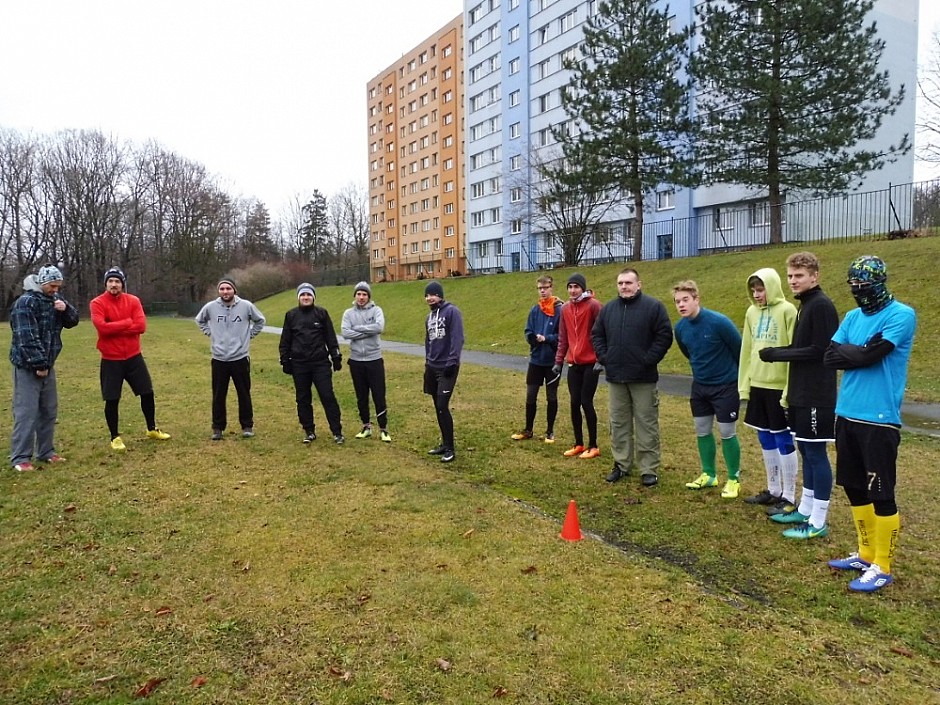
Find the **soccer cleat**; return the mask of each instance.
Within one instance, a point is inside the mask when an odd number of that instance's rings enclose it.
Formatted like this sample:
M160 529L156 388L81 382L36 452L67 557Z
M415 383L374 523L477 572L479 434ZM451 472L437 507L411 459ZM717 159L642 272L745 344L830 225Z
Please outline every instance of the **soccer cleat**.
M885 573L876 563L871 563L861 576L851 581L848 586L852 591L867 592L874 592L883 587L889 585L893 582L893 578L891 574Z
M438 455L438 456L446 454L447 449L444 445L440 445L427 451L428 455Z
M810 516L802 515L797 509L792 511L769 515L769 520L782 524L802 524L808 522Z
M441 463L449 463L455 460L456 456L454 450L450 449L446 449L441 456Z
M756 495L747 498L743 501L748 504L771 505L777 503L780 499L780 497L774 495L766 489L764 489Z
M521 440L527 440L533 438L533 432L529 430L522 430L511 435L511 439L516 441Z
M147 431L147 438L155 440L167 440L171 438L170 434L163 432L160 429L157 428Z
M828 525L818 528L813 526L807 522L805 522L783 531L782 535L787 538L803 540L827 536L829 532Z
M555 442L554 434L552 433L546 433L544 437L544 443L549 444L554 444Z
M383 428L380 432L380 439L382 442L391 443L392 439L389 433Z
M696 490L707 488L715 487L718 485L718 481L716 477L708 475L707 473L702 473L693 481L685 483L685 487L689 489Z
M303 444L308 445L317 439L315 432L311 431L306 434L303 440Z
M119 435L111 440L110 444L110 448L114 451L118 452L122 452L126 451L126 446Z
M335 434L334 437L334 441L337 445L341 445L345 443L345 439L343 435L341 434Z
M859 557L857 551L844 558L828 560L828 567L838 570L852 570L865 571L870 567L871 563Z
M768 516L796 511L797 507L793 503L786 499L781 498L778 502L766 508L765 511Z
M600 456L600 450L596 447L592 447L587 449L578 456L581 459L591 459L596 458Z
M25 462L18 463L13 466L15 471L20 472L28 472L36 470L35 466L29 461L23 461Z
M223 431L220 429L213 429L211 437L211 441L219 441L223 440Z
M254 438L255 434L252 427L247 427L242 429L242 438Z
M741 485L740 481L733 479L727 480L721 493L721 497L727 499L733 499L738 498L741 489Z
M585 447L582 445L576 445L563 453L563 456L568 457L574 457L579 456L585 451Z
M56 453L48 457L40 460L44 463L54 464L59 463L66 462L65 458Z
M364 425L361 431L355 435L355 439L364 439L371 438L372 434L372 430L371 425Z

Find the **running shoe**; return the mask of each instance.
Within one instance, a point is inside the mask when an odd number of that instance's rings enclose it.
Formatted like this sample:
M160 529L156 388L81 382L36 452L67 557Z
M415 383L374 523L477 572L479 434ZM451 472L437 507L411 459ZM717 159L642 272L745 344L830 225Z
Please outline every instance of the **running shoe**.
M587 449L582 445L576 445L562 454L566 457L573 457L580 456Z
M389 433L383 428L380 432L380 439L382 442L391 443L392 439Z
M738 498L741 489L741 485L740 481L733 479L729 479L725 484L720 497L727 499L733 499Z
M118 452L122 452L126 451L126 447L120 436L118 436L111 440L110 444L110 448L114 451Z
M885 573L876 563L871 563L862 575L849 583L849 589L861 592L874 592L885 586L890 585L893 581L891 574Z
M18 463L13 466L15 471L20 472L28 472L36 470L35 466L29 461L23 461L25 462Z
M718 481L716 477L708 475L707 473L703 473L693 481L685 483L685 487L689 489L696 490L707 488L715 487L718 485Z
M813 526L807 522L805 522L783 531L782 535L787 538L803 540L827 536L829 532L828 525L818 528Z
M768 489L764 489L756 495L747 498L743 501L748 504L771 505L777 503L781 498L770 493Z
M533 432L529 430L522 430L511 435L511 439L516 441L521 440L528 440L533 438Z
M555 438L553 433L546 433L544 437L544 443L549 444L554 444L555 442Z
M802 524L808 522L810 516L802 515L797 509L792 511L769 515L769 519L774 522L782 524Z
M48 457L40 460L44 463L54 464L59 463L66 462L66 459L60 455L56 453Z
M600 450L596 447L592 447L583 451L578 457L581 459L591 459L596 458L600 456Z
M147 438L155 440L167 440L171 438L170 434L163 432L160 429L156 428L147 432Z
M871 563L861 558L857 552L853 552L844 558L828 560L829 567L838 570L852 570L865 571L870 567Z

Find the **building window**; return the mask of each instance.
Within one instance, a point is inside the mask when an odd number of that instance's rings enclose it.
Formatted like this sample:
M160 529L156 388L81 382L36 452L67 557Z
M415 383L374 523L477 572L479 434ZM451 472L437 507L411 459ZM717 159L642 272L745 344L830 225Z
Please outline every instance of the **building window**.
M519 170L521 165L521 159L520 155L514 155L510 157L510 166L511 170Z
M574 27L576 23L576 11L572 11L561 17L559 21L560 33L568 31Z
M521 133L521 123L517 122L510 125L510 138L518 138Z
M509 74L513 75L519 72L520 66L520 58L516 57L509 62Z
M522 231L522 219L515 219L510 222L510 234L520 234Z
M520 35L520 28L518 24L509 30L509 42L511 43L519 39Z
M513 187L510 191L510 202L520 202L522 199L523 191L522 187Z
M733 228L732 216L733 212L730 210L717 207L714 210L714 230L729 230Z
M657 210L669 210L675 208L675 191L670 189L671 190L664 191L657 193Z
M520 90L517 90L510 93L509 98L509 106L512 107L518 106L520 101Z

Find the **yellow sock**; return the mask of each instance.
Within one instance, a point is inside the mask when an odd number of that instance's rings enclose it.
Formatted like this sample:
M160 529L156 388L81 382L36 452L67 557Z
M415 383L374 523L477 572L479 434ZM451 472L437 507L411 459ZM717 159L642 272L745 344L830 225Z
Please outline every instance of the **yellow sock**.
M876 527L875 522L876 517L874 512L874 508L872 504L857 506L852 506L851 509L858 537L858 553L860 558L868 562L874 562L875 550L873 541Z
M874 544L874 562L886 573L891 573L891 565L900 532L900 522L899 513L889 516L874 516L875 522L874 536L869 538L870 542Z

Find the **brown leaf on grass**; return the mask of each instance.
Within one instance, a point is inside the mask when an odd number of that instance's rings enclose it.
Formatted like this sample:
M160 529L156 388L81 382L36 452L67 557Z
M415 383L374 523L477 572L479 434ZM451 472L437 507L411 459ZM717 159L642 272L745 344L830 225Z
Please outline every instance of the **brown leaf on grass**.
M215 598L214 594L211 593L206 595L203 598L203 602L207 603L211 601Z
M905 647L897 646L892 646L890 651L908 658L912 658L914 653Z
M117 569L115 565L111 564L108 570L108 572L109 576L113 576L117 573Z
M332 663L329 668L329 674L339 680L347 683L352 680L352 673Z
M160 677L158 678L153 678L149 680L143 685L135 691L134 696L136 698L142 698L149 697L160 684L167 679Z
M492 694L492 698L501 698L507 696L509 691L504 686L499 686L495 688Z
M448 564L444 563L440 563L435 566L438 570L444 570L448 569Z
M462 535L463 537L464 538L470 538L476 530L472 528L468 530Z
M532 565L529 566L521 570L522 574L528 575L531 574L537 573L538 570L536 566Z
M440 670L446 672L450 670L451 666L450 662L443 658L437 658L436 663L439 669Z
M191 681L190 685L195 688L199 688L203 686L207 683L207 679L202 676L197 676Z
M380 694L384 701L390 702L394 700L394 698L390 691L383 689Z
M250 561L246 561L241 567L241 571L244 572L248 572L251 570L251 566Z
M155 616L166 616L172 614L172 609L167 606L162 606L155 611Z
M75 504L68 504L63 510L67 513L75 512L77 508Z
M624 505L640 505L642 502L640 498L632 497L625 497L623 501Z
M118 676L115 674L107 676L98 678L94 680L94 684L104 684L116 679Z
M362 606L371 599L371 595L366 593L358 595L356 600L357 606Z

